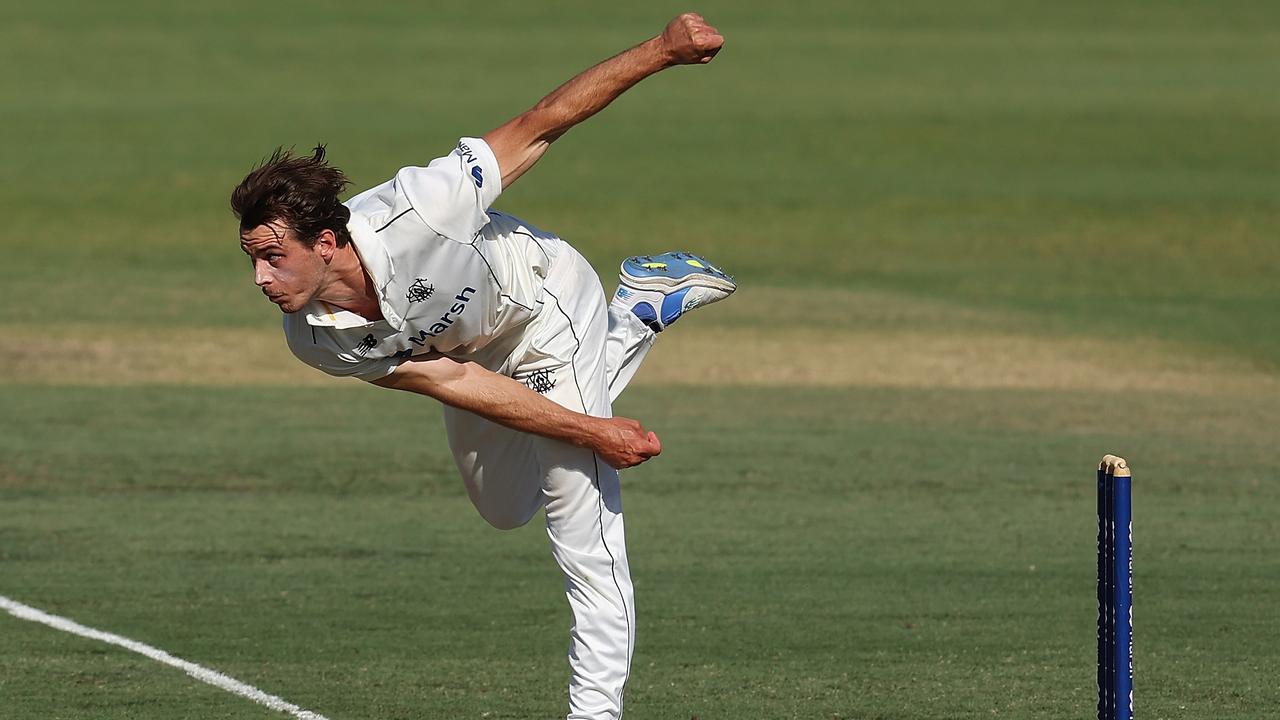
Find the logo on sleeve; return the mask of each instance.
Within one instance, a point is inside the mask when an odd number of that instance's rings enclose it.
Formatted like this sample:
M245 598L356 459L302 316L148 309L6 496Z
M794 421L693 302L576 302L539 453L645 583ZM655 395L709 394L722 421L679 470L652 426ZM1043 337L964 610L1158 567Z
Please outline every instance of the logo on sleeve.
M481 167L477 164L478 158L474 151L465 143L459 141L456 152L466 165L472 166L469 172L477 188L483 187L484 180Z
M378 343L378 341L373 334L367 334L354 349L353 352L361 357L366 356Z

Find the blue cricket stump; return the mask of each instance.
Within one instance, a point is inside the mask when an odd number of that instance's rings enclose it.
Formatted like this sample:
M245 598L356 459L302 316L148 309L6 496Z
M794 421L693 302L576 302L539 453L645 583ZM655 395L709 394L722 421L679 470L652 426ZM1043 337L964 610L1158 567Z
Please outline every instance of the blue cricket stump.
M1097 471L1098 541L1098 695L1097 720L1132 720L1133 712L1132 568L1132 489L1131 474L1125 459L1107 454L1102 460Z

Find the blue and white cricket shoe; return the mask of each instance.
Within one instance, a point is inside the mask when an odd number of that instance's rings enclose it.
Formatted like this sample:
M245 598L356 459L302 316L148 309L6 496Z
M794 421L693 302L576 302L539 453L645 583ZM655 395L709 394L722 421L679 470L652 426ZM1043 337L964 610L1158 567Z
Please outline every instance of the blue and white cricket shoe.
M619 285L613 300L624 305L655 332L660 332L680 318L687 311L722 300L734 292L737 286L731 277L700 256L684 252L669 252L658 255L631 257L622 262Z

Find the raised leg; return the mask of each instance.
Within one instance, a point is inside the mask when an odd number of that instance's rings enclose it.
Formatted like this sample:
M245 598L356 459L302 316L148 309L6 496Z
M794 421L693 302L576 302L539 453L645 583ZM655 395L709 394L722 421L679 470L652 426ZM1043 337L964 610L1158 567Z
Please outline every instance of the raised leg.
M734 292L737 286L731 277L700 256L685 252L668 252L657 255L626 258L621 267L618 287L608 308L609 318L607 369L610 399L616 399L632 378L656 338L656 333L663 331L690 310L722 300Z
M614 401L628 385L656 340L657 334L638 318L626 304L614 301L607 306L608 330L606 345L606 370L609 400Z

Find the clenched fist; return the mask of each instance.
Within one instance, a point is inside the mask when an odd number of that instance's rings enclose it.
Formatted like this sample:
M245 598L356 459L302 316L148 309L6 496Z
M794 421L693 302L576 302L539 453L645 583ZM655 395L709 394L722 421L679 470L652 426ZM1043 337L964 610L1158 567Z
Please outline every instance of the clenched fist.
M645 431L639 422L628 418L600 418L592 444L593 450L612 467L621 469L637 465L661 452L661 445L655 433Z
M710 62L724 44L724 38L698 13L685 13L673 19L659 38L669 64L704 64Z

